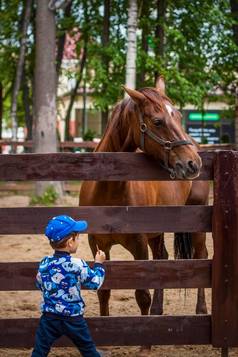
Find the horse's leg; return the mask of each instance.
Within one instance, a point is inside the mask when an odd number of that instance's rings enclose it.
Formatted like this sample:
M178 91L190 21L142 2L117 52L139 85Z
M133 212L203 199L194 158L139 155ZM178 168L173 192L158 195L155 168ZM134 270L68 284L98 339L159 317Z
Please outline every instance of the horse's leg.
M147 237L143 235L138 235L134 236L134 235L125 241L120 243L133 255L133 256L135 260L148 260L148 252ZM149 290L150 289L137 289L135 292L135 297L138 305L140 309L142 315L148 315L151 303L151 296ZM140 352L136 354L139 357L149 356L151 346L141 346Z
M154 238L148 240L148 243L151 249L154 261L156 259L168 259L168 253L165 246L164 241L164 233L161 233L161 234ZM150 314L153 315L162 315L163 313L163 289L155 289L154 291L152 303L150 310Z
M103 290L99 289L97 293L99 299L100 313L101 316L109 316L109 302L111 290ZM95 257L97 250L96 242L94 237L91 235L89 235L88 238L89 244L94 257ZM107 261L108 260L110 260L110 249L108 246L108 249L103 249L105 253Z
M192 233L192 240L194 252L193 255L193 259L207 259L208 257L208 252L206 246L206 233ZM207 309L205 295L205 289L203 288L198 288L197 296L196 313L197 314L207 314Z
M133 256L135 260L148 260L148 252L147 239L144 235L140 234L139 235L131 237L124 243L121 244L133 255ZM141 311L142 316L143 315L148 315L150 306L151 304L151 298L150 294L149 289L139 289L135 291L135 295L137 303Z
M111 293L111 290L103 290L99 289L97 293L99 299L100 309L100 315L103 316L109 316L109 301ZM109 251L105 251L106 259L109 260L110 260L110 255Z

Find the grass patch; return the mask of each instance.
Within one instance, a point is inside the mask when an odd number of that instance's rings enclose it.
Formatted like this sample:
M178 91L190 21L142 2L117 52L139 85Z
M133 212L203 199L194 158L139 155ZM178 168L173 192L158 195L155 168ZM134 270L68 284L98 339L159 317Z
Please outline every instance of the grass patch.
M41 205L50 206L55 204L59 196L58 195L53 186L49 186L41 196L34 195L32 196L30 201L30 205Z

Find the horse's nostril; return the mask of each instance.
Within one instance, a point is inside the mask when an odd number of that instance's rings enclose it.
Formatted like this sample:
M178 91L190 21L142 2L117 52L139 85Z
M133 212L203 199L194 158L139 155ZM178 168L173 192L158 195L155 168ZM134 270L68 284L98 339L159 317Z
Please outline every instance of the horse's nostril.
M183 169L183 164L181 162L177 161L175 165L178 169Z
M198 172L198 167L196 163L192 161L188 161L188 166L189 172L190 170L193 174L194 173Z

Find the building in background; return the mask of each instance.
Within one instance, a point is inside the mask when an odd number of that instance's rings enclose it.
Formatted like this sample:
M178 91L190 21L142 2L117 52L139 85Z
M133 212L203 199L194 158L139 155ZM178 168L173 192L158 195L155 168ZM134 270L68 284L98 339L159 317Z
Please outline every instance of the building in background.
M218 109L222 103L213 103L212 109L209 105L209 109L205 109L204 112L189 108L183 110L183 115L186 132L194 138L198 143L206 144L235 143L235 135L234 120L230 119L228 113L227 108Z
M86 98L86 107L84 110L84 103L82 90L79 90L76 98L72 108L70 119L70 133L72 137L83 137L83 119L85 109L86 123L86 128L85 132L90 131L96 134L94 135L100 138L101 134L101 116L99 111L95 109L93 103L92 97L89 92ZM58 118L57 116L58 123L58 127L61 141L64 141L65 121L67 110L70 101L70 97L67 93L58 98Z

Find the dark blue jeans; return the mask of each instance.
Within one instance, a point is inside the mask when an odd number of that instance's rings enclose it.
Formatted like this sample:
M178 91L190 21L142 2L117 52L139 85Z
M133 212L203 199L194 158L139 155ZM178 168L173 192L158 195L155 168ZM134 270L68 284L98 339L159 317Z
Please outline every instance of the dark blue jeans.
M40 319L40 322L36 333L35 344L32 354L32 357L43 357L47 356L54 341L59 338L63 335L65 335L76 345L78 349L81 353L83 357L100 357L101 355L97 351L94 343L91 337L89 329L87 324L83 316L78 319L71 319L69 320L56 318L49 316L43 314Z

